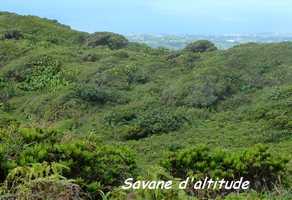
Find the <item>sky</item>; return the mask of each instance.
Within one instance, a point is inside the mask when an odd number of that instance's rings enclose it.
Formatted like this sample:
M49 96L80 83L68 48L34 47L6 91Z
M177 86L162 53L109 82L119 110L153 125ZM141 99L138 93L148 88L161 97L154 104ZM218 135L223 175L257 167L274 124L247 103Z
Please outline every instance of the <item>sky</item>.
M28 15L35 15L52 19L56 19L63 24L69 25L75 29L88 32L105 31L109 31L124 34L138 33L171 34L219 34L252 33L274 32L285 33L292 33L292 0L0 0L0 11L8 11Z

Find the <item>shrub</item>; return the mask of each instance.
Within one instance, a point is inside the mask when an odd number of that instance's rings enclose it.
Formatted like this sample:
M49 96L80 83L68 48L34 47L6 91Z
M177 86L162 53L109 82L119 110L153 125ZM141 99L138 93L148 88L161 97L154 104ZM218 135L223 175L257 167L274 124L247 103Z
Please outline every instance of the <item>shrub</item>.
M178 56L172 60L173 63L177 63L177 64L189 69L195 68L197 64L197 62L198 64L200 60L201 62L201 56L198 54L194 54L191 52L184 52L184 53L179 56Z
M232 87L232 83L225 77L221 79L219 75L215 76L211 76L207 74L204 74L205 76L197 74L196 77L189 80L184 80L184 82L179 82L179 84L171 85L164 89L161 93L161 98L162 102L172 105L183 105L200 108L206 108L213 107L219 102L231 95L235 91Z
M213 51L217 50L216 46L211 42L207 40L198 40L200 41L196 41L191 43L186 46L184 50L187 51L193 52L196 53L200 53Z
M96 144L90 141L82 140L78 140L71 140L65 143L57 144L37 144L27 148L23 151L21 153L17 161L19 165L25 165L29 163L37 163L46 161L50 163L54 162L61 163L69 168L64 175L68 178L78 180L77 182L84 188L91 192L96 192L100 189L109 191L108 190L112 187L118 186L123 183L125 177L136 177L136 165L133 154L132 152L125 148L113 146L110 147Z
M0 77L0 103L6 104L8 100L12 97L16 95L16 90L15 86L8 81L2 80Z
M125 37L121 35L108 32L98 32L91 34L87 39L87 45L91 47L104 46L106 46L113 50L116 49L120 49L127 46L128 45L128 41Z
M28 59L24 66L22 66L17 69L8 72L7 76L10 80L14 80L21 83L20 88L27 91L32 91L44 89L55 90L62 86L66 85L69 83L64 79L64 75L60 67L61 66L60 62L51 56L45 55L38 55L32 57Z
M26 147L31 145L31 147L37 150L36 155L40 156L44 156L44 151L46 148L46 144L51 144L59 142L63 135L62 133L52 130L47 130L36 128L19 128L17 122L9 122L12 124L8 127L5 127L5 129L0 130L1 140L0 140L3 145L3 148L7 161L5 165L6 169L9 170L17 164L15 158L17 158L17 162L23 164L30 163L26 160L34 161L37 160L37 156L28 158L22 160L18 157L23 151Z
M136 110L136 108L132 108L125 107L127 108L123 108L117 109L108 113L104 116L104 120L107 124L108 125L112 127L117 126L129 124L133 121L137 119L139 114Z
M82 60L86 62L94 62L98 61L101 57L100 55L93 53L87 53L83 55L82 56Z
M19 130L18 130L21 136L23 141L27 144L34 142L41 142L48 141L53 143L57 141L58 136L61 134L54 130L49 130L37 128L19 128Z
M123 103L127 101L126 98L117 91L109 88L96 86L95 85L87 84L89 85L85 85L79 86L76 90L76 96L81 99L89 102L102 105L103 104L112 102L113 103Z
M190 91L189 95L185 98L184 102L188 105L196 107L209 107L217 103L220 97L219 98L219 94L216 94L216 85L213 85L213 83L201 83L197 85L192 86L194 87L190 89Z
M10 172L6 180L4 186L0 190L0 195L5 195L0 199L16 199L20 200L35 199L35 198L42 199L64 199L62 198L71 199L84 199L85 196L82 191L80 187L71 180L67 180L65 177L61 176L63 170L66 170L66 167L61 165L57 163L47 164L49 163L36 163L29 166L17 167Z
M135 65L126 65L124 66L117 66L102 72L103 73L97 73L95 76L96 81L98 85L100 85L118 89L129 90L131 85L135 86L135 84L144 84L149 80L149 76L146 74L144 70L140 68Z
M18 40L22 38L23 38L23 37L22 33L18 30L9 30L5 32L4 31L3 38L4 39L10 40L11 39Z
M113 145L109 146L102 145L98 139L93 137L87 138L79 138L63 134L53 130L47 130L36 128L19 128L12 126L5 131L0 128L0 181L2 181L17 167L21 167L25 170L28 166L46 162L50 166L54 163L60 164L68 168L61 174L69 179L74 179L85 190L96 194L100 188L100 190L110 191L113 187L121 185L126 177L136 177L137 170L134 154L128 148ZM45 166L41 164L40 167Z
M143 109L123 110L119 110L112 112L105 116L105 119L111 127L118 127L119 132L121 133L122 137L128 140L135 139L135 140L150 136L155 134L166 133L177 130L184 124L186 119L184 118L182 113L176 112L173 110L163 107L154 107Z
M20 57L24 55L24 52L26 52L31 49L31 47L27 45L27 41L21 41L5 40L1 40L1 32L0 35L0 67L2 72L2 70L4 65L10 62L15 59Z
M146 72L141 69L136 69L132 71L131 71L128 73L127 74L128 78L127 79L129 84L144 84L148 82L149 80L149 76Z
M0 183L1 183L5 180L6 174L5 170L6 171L4 164L5 160L5 159L4 155L5 156L3 147L0 143Z
M141 115L140 115L138 124L142 129L144 133L144 134L149 135L157 133L165 133L176 130L181 127L182 123L183 123L182 116L177 115L175 114L171 111L167 109L164 109L158 108L156 109L150 110Z
M272 189L275 185L279 184L285 173L286 167L288 160L280 158L271 154L265 146L259 145L252 148L238 152L228 152L216 149L216 150L203 146L183 150L171 154L167 160L162 165L175 177L184 179L188 176L194 177L197 181L206 177L216 178L228 180L239 180L242 176L245 179L250 181L251 188L260 191L267 189ZM219 191L224 195L228 191Z
M125 59L130 57L130 56L127 51L121 50L117 51L113 54L113 55L121 59Z
M52 66L38 66L33 68L31 72L28 72L24 82L21 87L24 90L31 91L40 90L46 88L46 89L55 90L59 88L62 84L62 86L67 84L67 82L63 79L63 75L59 72Z

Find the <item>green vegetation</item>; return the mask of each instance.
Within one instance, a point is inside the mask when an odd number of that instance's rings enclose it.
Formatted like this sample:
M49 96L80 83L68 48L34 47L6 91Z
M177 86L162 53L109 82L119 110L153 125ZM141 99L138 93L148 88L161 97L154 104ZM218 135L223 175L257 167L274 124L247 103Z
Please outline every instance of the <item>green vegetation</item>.
M185 51L189 51L194 53L198 52L196 53L201 53L210 51L214 51L217 50L216 46L212 43L210 41L204 40L198 40L200 41L196 41L189 44L185 47Z
M87 45L91 47L106 46L113 50L122 48L128 45L128 41L124 36L112 33L106 32L98 32L88 36L87 41Z
M223 199L291 199L292 173L292 78L292 43L288 42L268 44L257 44L253 43L236 46L227 50L219 50L209 41L199 41L189 44L184 50L176 51L160 48L154 49L142 44L129 42L124 36L106 32L90 34L76 31L55 21L31 16L22 16L10 13L0 12L0 199L18 199L22 200L35 199L110 199L117 200L128 199L159 200L166 199L179 200L212 198ZM125 179L130 178L137 180L172 180L176 183L189 176L201 179L206 176L231 180L243 177L251 182L251 188L247 191L206 191L196 192L188 190L133 190L126 191L121 189Z
M284 177L285 173L285 166L288 161L277 157L274 157L268 152L266 147L262 146L255 146L253 149L245 150L241 152L232 153L219 150L211 150L210 148L202 146L204 147L198 147L181 151L170 156L169 160L168 160L163 164L173 176L184 180L188 177L194 177L196 181L203 179L206 177L212 177L220 179L224 179L228 181L238 180L242 177L251 182L251 188L259 192L273 188L275 184L279 184ZM211 196L215 197L219 194L229 193L231 191L222 191L209 191L204 194L198 191L198 195L209 197Z

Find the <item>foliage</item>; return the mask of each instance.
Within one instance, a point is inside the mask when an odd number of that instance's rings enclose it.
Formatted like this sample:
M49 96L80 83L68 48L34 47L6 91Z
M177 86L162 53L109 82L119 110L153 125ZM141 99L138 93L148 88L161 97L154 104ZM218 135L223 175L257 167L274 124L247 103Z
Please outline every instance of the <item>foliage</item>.
M198 40L200 41L196 41L187 45L184 50L187 51L193 52L195 53L199 53L213 51L217 50L216 46L212 43L210 41L204 40Z
M128 41L125 37L121 35L108 32L97 32L88 36L87 41L87 45L91 47L104 46L106 46L110 48L111 49L119 49L124 47L128 45Z
M258 191L262 191L266 189L273 189L275 186L280 184L285 175L285 171L288 160L276 156L269 153L267 147L259 145L249 149L232 153L220 150L216 150L203 146L182 150L169 156L169 159L164 162L164 165L173 176L184 179L187 177L193 177L197 180L203 179L206 177L211 177L221 179L223 178L228 181L235 180L239 180L242 176L246 180L250 181L251 189L254 189ZM221 191L222 195L228 191Z
M82 85L76 89L76 95L77 97L89 102L91 102L95 104L103 104L112 102L115 103L122 103L126 101L126 98L119 92L110 88L96 86L94 85Z
M8 39L13 39L18 40L22 38L23 36L21 32L17 30L9 30L4 33L3 34L2 38L5 39L10 40Z
M91 34L76 31L53 20L43 19L33 16L23 16L0 11L0 172L0 183L7 182L8 175L15 169L31 170L35 164L38 168L51 166L55 163L67 167L60 175L64 178L48 183L38 182L41 188L33 188L25 183L17 184L29 193L32 189L49 198L58 197L65 192L64 187L80 189L93 199L188 199L197 199L190 195L192 191L163 190L147 191L123 191L119 188L127 177L134 177L138 180L145 179L170 179L183 178L188 175L200 177L206 176L220 176L232 179L241 175L252 180L254 190L243 193L233 192L227 196L220 196L217 190L208 197L234 199L291 199L291 177L292 113L291 106L292 42L264 44L242 44L226 50L216 50L213 44L207 41L195 41L183 50L174 51L163 48L151 48L144 44L128 42L125 37L117 34L102 32ZM166 159L168 172L175 177L167 176L158 165L171 151L174 157ZM12 190L11 185L7 188L3 185L1 193L9 195L19 194L20 190ZM276 153L290 161L284 168L285 162L275 157ZM270 150L255 145L259 143L264 143ZM208 191L203 191L199 198L209 195ZM283 176L284 172L286 177L279 182L277 176ZM4 33L9 33L7 40L2 37ZM195 147L202 143L210 147ZM215 146L219 150L210 149Z
M85 199L86 196L82 193L81 188L70 180L67 180L65 177L61 176L62 172L66 167L60 164L54 163L50 164L46 163L35 163L30 166L18 167L12 170L8 175L6 180L0 190L0 195L1 199L17 199L21 200L34 199L39 199L50 200L62 198L75 199Z
M58 89L58 87L67 85L67 81L64 79L64 75L60 68L60 63L51 56L43 55L38 55L30 58L24 66L18 69L13 70L8 72L7 77L11 80L15 80L21 83L20 88L27 91L41 90L42 89L54 90Z
M169 109L165 107L160 107L152 108L148 110L146 105L145 109L135 109L129 110L125 109L121 110L118 110L111 112L105 116L105 119L110 126L119 126L119 130L124 138L128 140L136 139L136 140L156 134L165 133L178 130L186 121L181 112L174 112Z
M3 165L5 159L4 155L5 155L3 151L4 151L2 146L0 146L0 177L1 183L5 178L5 167Z
M121 184L125 177L135 177L137 172L137 168L134 156L132 152L126 148L122 147L108 146L97 144L94 140L80 139L68 139L62 142L63 138L62 134L56 132L39 129L20 128L19 130L15 129L10 133L5 132L1 134L3 145L1 145L1 179L9 180L10 175L19 169L27 171L32 169L25 167L31 164L41 169L45 166L46 171L51 172L46 167L48 165L38 164L45 162L50 165L55 163L66 167L62 175L70 179L75 179L79 185L94 196L98 196L97 191L102 189L106 191L113 187ZM35 187L26 180L21 182L20 187ZM35 177L29 174L24 177ZM13 140L17 138L17 142ZM38 174L43 175L39 171Z
M121 148L101 146L98 147L85 141L70 141L70 143L59 144L51 146L49 145L35 145L25 150L20 154L19 159L20 164L48 161L49 162L59 162L68 167L68 171L64 175L67 177L78 180L78 183L85 187L87 191L94 193L100 189L108 190L109 188L120 185L124 178L135 175L135 171L136 165L133 157L128 150Z
M0 28L0 32L15 30L19 31L24 37L24 39L28 39L34 41L32 42L37 42L46 41L58 44L71 44L73 43L78 44L81 37L85 37L87 34L71 30L69 26L63 25L59 23L55 20L43 19L33 16L21 16L13 13L1 12L0 15L1 15Z
M100 58L101 57L97 54L92 53L89 53L82 55L82 60L86 62L95 62L99 60Z

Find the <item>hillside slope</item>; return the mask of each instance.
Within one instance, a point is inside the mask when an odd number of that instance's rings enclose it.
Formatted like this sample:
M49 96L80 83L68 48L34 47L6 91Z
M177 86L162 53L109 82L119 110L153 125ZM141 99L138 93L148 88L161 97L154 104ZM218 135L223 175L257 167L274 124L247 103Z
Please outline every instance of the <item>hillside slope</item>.
M288 42L269 44L251 44L240 45L227 50L202 50L206 42L195 42L193 48L176 51L164 49L152 49L143 44L129 43L124 37L117 34L103 32L91 34L76 31L54 21L31 16L24 16L0 12L0 169L0 181L15 181L15 185L21 183L6 177L18 167L24 171L18 178L26 177L25 172L32 170L30 164L46 167L48 163L57 163L66 166L67 170L58 172L69 179L75 179L81 190L91 194L92 198L100 198L99 190L106 192L115 190L127 177L164 178L164 171L169 177L185 178L171 172L183 170L161 164L169 161L169 154L177 154L191 148L200 155L198 147L205 146L203 158L189 158L189 165L180 159L173 161L187 168L199 162L210 162L204 159L211 157L219 168L207 168L199 172L191 167L189 173L222 176L217 174L218 170L231 171L232 175L227 177L246 176L259 185L254 185L252 189L259 193L248 192L236 197L231 194L226 198L265 198L289 199L291 192L286 188L291 188L292 124L292 43ZM64 188L59 186L61 180L47 177L50 184L57 186L50 191L45 191L46 195L58 195L45 198L57 199ZM18 189L1 188L0 194L23 195ZM230 166L223 164L229 153L238 153ZM214 147L226 151L220 158L212 156ZM188 199L187 194L177 194L173 192L171 199ZM272 185L278 185L285 191L274 195ZM198 199L211 195L227 195L221 192L213 194L194 194ZM124 199L126 194L118 193L110 199ZM34 191L35 185L24 185L26 191ZM161 192L159 199L167 198L168 193ZM43 186L36 191L44 192L47 182ZM135 195L150 195L143 190ZM280 182L274 177L283 177ZM272 178L263 181L267 176ZM263 174L257 174L261 169Z

